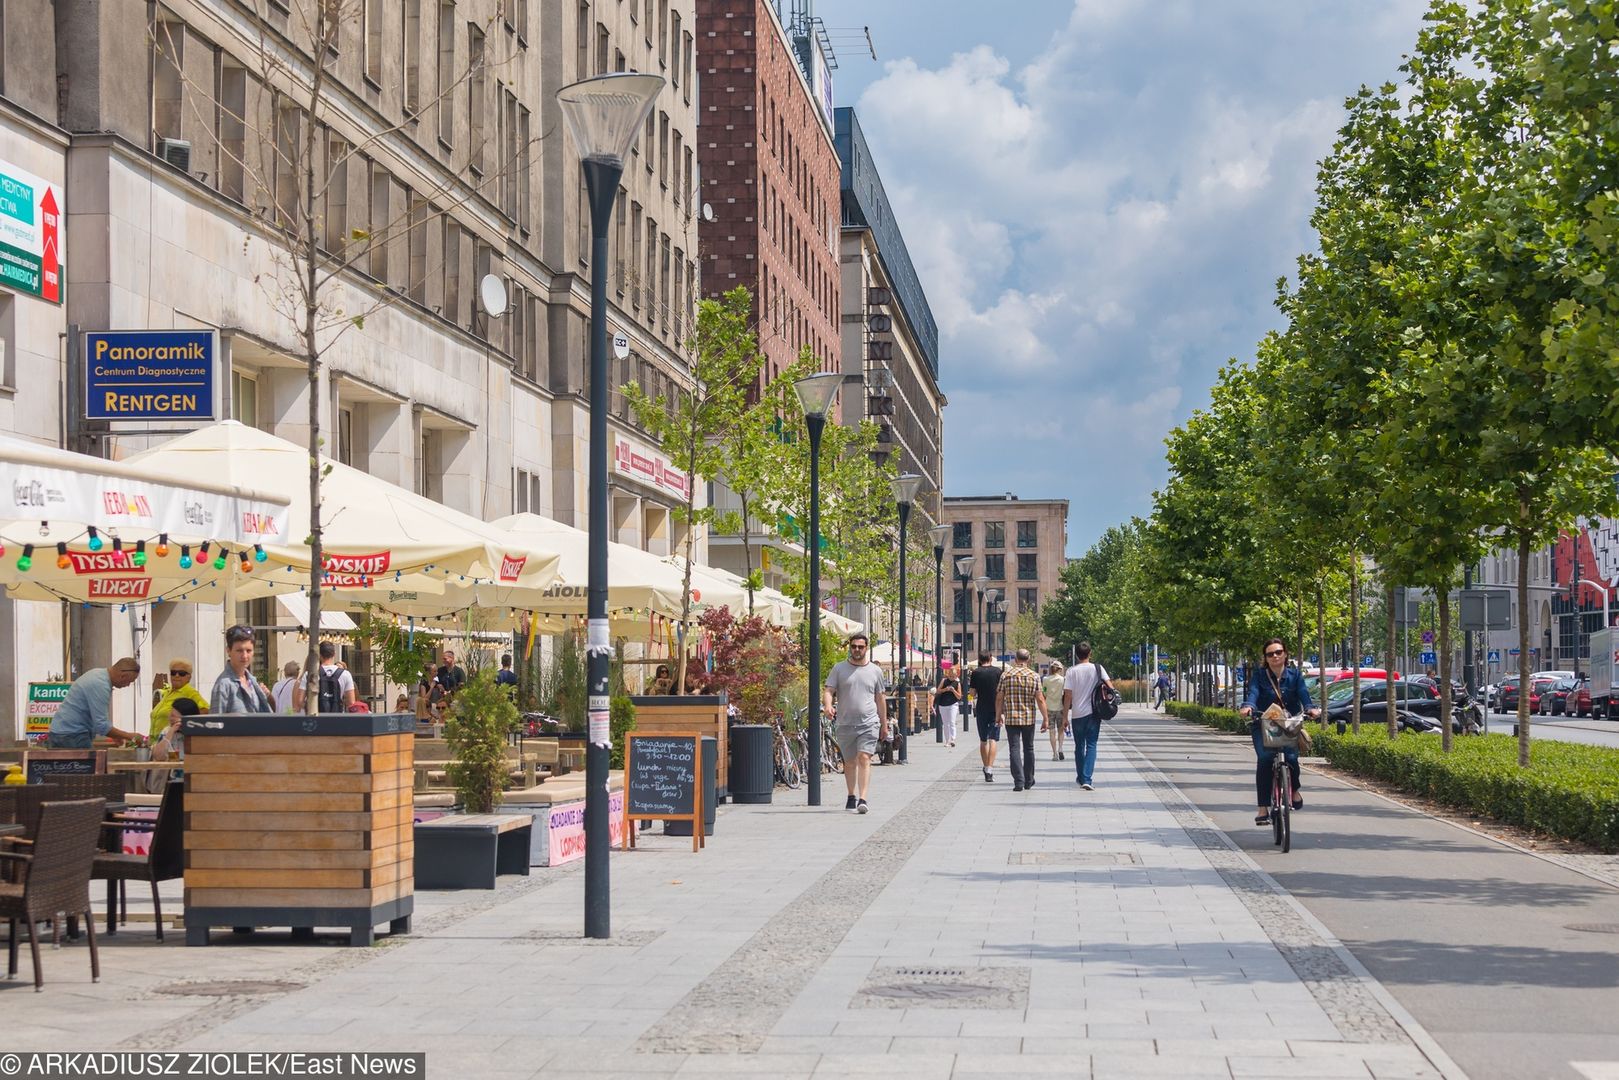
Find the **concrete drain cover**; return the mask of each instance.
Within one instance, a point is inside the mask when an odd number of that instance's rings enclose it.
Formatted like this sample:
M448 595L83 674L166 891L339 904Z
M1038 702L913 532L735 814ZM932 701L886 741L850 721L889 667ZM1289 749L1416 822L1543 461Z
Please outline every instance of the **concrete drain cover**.
M1027 1007L1030 974L1026 968L913 967L875 968L850 1003L857 1008L905 1009L912 1008L977 1009L1022 1009Z
M1137 854L1125 852L1011 852L1008 857L1009 865L1092 866L1137 866L1141 863Z
M527 943L566 946L597 947L642 947L661 937L661 931L635 931L619 932L606 939L587 938L576 932L545 930L535 930L522 935L517 940Z
M1593 924L1571 924L1565 928L1581 932L1611 934L1619 934L1619 923L1597 923Z
M236 980L230 981L183 983L158 988L157 992L168 995L214 997L260 996L293 992L304 988L302 984L264 980Z

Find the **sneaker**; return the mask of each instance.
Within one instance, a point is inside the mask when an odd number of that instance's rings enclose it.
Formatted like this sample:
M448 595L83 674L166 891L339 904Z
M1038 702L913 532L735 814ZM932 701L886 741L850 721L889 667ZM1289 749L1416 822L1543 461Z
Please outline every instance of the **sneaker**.
M856 795L851 794L847 796L846 807L846 811L853 812L857 811L858 800Z
M1036 783L1035 779L1031 778L1025 782L1025 788L1032 788Z
M1082 785L1083 790L1090 791L1094 790L1093 784L1086 782L1082 782L1081 787Z
M1065 752L1059 750L1058 756L1058 760L1065 760Z
M858 799L857 812L863 815L869 812L869 808L866 799Z
M987 768L983 769L984 779L987 782L993 782L994 779L992 770Z
M1022 792L1024 789L1023 785L1014 783L1013 792Z

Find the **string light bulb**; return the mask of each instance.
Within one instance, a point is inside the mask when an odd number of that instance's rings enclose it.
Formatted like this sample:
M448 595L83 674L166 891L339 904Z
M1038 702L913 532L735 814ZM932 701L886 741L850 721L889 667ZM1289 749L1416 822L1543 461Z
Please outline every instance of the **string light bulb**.
M168 533L162 533L159 537L155 550L155 554L160 558L167 558L170 552Z
M67 552L67 544L64 542L58 542L56 546L58 555L56 562L57 567L64 570L69 569L71 565L71 560Z
M120 537L114 535L113 540L113 553L122 553L123 547L122 541Z
M208 558L210 545L211 542L206 540L199 546L199 557L205 560Z
M189 545L182 545L178 566L183 570L189 570L193 565L193 560L190 551Z
M104 542L98 533L97 529L93 526L89 526L87 548L93 552L99 552L104 546Z
M34 544L25 544L22 553L17 562L16 567L18 571L26 573L31 569Z
M253 557L255 562L264 563L267 559L267 554L264 550L261 544L255 544L253 548Z
M39 534L42 537L48 537L50 530L49 525L47 521L41 521L40 525Z
M226 561L229 554L228 551L222 544L218 553L212 564L215 571L221 571L225 569Z
M253 564L250 556L250 552L244 549L239 552L240 565L242 572L251 573L253 569Z
M148 558L145 546L145 539L137 541L134 553L131 559L132 564L136 567L141 568L145 567Z

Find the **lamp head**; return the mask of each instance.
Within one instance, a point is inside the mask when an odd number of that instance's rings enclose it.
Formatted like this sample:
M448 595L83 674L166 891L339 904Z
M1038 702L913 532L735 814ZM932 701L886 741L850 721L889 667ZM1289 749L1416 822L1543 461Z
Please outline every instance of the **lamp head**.
M966 579L971 578L976 556L970 555L965 555L956 558L954 565L957 576Z
M942 524L931 527L928 531L929 535L932 540L936 555L941 557L947 541L953 531L950 525Z
M987 575L980 575L973 581L980 592L983 593L991 580Z
M842 383L842 375L838 373L818 373L795 381L794 386L805 416L811 418L826 416Z
M908 506L913 504L925 478L918 474L907 473L896 477L890 481L891 491L897 504Z
M557 98L574 145L583 161L599 161L620 168L665 82L662 77L648 74L621 72L605 74L570 84L557 91Z

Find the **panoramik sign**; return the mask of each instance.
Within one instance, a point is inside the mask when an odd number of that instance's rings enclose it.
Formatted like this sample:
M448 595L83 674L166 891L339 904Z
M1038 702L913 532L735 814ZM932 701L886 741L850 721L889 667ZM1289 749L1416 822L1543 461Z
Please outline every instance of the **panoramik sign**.
M0 286L61 304L65 262L62 222L65 209L61 187L17 168L9 162L0 159Z
M91 332L84 334L84 359L86 375L85 419L146 421L209 420L216 419L217 355L217 332L208 330Z

